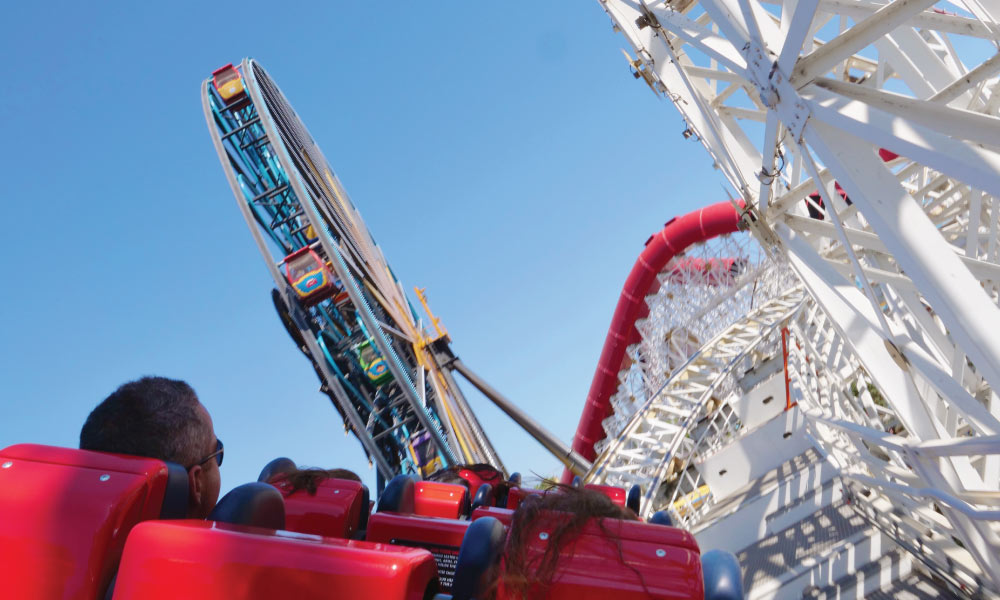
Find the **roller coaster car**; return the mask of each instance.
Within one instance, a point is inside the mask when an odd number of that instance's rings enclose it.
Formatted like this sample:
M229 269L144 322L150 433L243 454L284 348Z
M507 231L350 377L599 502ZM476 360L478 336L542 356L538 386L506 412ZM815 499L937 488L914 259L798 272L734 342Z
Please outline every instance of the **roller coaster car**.
M312 306L336 294L339 290L339 282L332 273L328 265L310 247L304 247L286 257L284 262L286 279L295 291L300 301L307 306Z
M220 96L228 105L235 101L246 98L246 91L239 71L232 64L228 64L212 72L213 80L213 85Z
M711 493L708 485L702 485L696 490L685 495L674 502L672 506L676 513L682 517L686 516L689 512L697 510L709 497Z
M355 346L354 350L359 362L364 370L371 383L377 387L392 379L392 375L388 368L388 365L385 359L375 347L371 340L366 340Z
M706 259L691 257L683 257L675 261L670 272L670 281L683 284L697 282L707 285L732 285L736 277L746 272L750 266L746 258L714 258Z

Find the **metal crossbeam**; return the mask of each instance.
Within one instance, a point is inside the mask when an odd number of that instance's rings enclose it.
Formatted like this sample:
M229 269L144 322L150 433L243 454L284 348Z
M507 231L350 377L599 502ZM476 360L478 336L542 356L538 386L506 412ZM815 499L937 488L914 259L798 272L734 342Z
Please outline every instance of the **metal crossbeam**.
M632 65L655 92L672 100L689 128L748 207L745 223L770 256L786 256L811 297L810 318L796 319L796 338L804 351L789 357L801 392L819 413L872 430L888 427L904 432L908 444L949 443L956 438L989 439L997 433L1000 377L1000 151L999 11L990 3L957 1L959 15L932 10L930 0L867 1L821 0L704 0L696 2L601 0L601 4L633 48ZM938 506L935 514L926 497L913 492L913 502L934 514L920 516L941 546L955 551L957 538L970 558L964 584L981 583L1000 593L995 531L957 505ZM978 455L965 446L965 454L892 463L909 485L962 499L971 489L997 494L1000 454ZM816 424L816 440L843 461L876 472L879 462L858 439ZM637 399L618 403L635 414L611 419L621 438L604 444L606 454L630 448L624 440L643 413ZM695 485L681 465L633 468L634 474L656 482L659 470L672 468L679 480ZM721 381L723 371L707 364L705 373L693 373L701 390L711 388L710 369ZM877 393L845 387L852 379L869 383ZM721 415L706 427L723 431L729 424ZM712 432L702 443L706 448L719 441ZM630 472L625 466L615 466L616 478ZM871 503L893 492L884 490L872 496ZM646 363L656 353L642 349Z

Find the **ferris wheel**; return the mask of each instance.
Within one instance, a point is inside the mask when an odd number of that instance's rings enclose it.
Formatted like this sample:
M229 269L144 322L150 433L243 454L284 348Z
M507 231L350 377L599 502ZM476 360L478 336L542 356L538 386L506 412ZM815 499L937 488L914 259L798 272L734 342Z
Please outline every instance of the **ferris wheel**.
M442 348L447 349L448 337L432 316L435 332L428 333L348 195L285 96L260 64L248 58L237 67L225 65L202 84L202 105L212 139L235 197L276 285L271 297L283 325L315 369L325 393L344 420L344 431L355 434L382 482L399 473L427 474L458 463L489 463L502 471L504 467L449 371L442 366Z
M631 48L627 55L634 76L677 107L685 123L684 138L698 141L740 198L731 202L731 217L754 239L742 248L705 246L700 278L678 277L678 259L659 270L660 290L646 298L650 316L627 324L637 333L618 364L601 365L618 379L593 393L574 448L595 458L587 480L643 487L645 514L663 509L707 539L742 536L741 561L767 556L786 571L757 569L749 587L760 598L820 589L874 568L891 553L900 580L914 567L955 593L1000 594L1000 310L1000 97L997 76L1000 71L1000 8L988 2L778 0L600 0ZM824 535L836 540L811 553L767 554L789 539L816 546ZM746 261L741 269L724 269L727 259ZM603 430L594 436L594 414L603 419ZM756 523L735 534L740 518ZM729 274L710 282L715 268Z

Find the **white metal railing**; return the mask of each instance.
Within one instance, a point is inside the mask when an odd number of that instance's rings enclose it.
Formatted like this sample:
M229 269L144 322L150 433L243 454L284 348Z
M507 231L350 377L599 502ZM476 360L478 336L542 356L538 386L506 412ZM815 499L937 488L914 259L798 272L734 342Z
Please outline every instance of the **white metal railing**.
M808 322L795 321L790 328L796 339L789 352L789 374L802 396L800 403L810 434L840 470L840 476L865 492L852 494L856 508L902 546L910 550L921 549L919 559L936 574L967 590L999 590L997 574L982 567L1000 555L1000 492L995 481L971 490L950 485L947 472L958 467L965 482L973 486L977 464L982 472L984 463L992 457L1000 457L1000 435L921 440L904 428L891 403L879 396L880 406L858 389L859 383L867 393L870 384L861 368L838 372L824 360L821 345L837 335L830 328L817 327L810 331Z
M731 411L720 410L736 387L735 373L753 353L772 339L802 302L801 290L793 288L756 309L711 340L673 373L664 386L633 415L622 432L597 459L586 478L588 482L600 482L627 487L638 483L644 490L642 515L646 517L665 505L661 489L664 483L673 484L671 496L676 499L679 488L694 493L701 487L700 480L686 468L696 451L707 450L718 443L717 438L732 429ZM691 438L703 419L706 425L698 439Z

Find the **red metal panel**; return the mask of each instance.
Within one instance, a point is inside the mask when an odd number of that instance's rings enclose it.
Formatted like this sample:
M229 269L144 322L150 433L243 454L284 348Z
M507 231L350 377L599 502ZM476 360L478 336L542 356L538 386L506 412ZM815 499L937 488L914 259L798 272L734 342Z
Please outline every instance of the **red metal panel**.
M737 231L738 213L730 202L721 202L670 220L659 233L651 237L631 270L618 301L573 443L573 449L589 460L595 459L594 444L605 437L601 422L611 414L609 399L618 386L617 374L622 368L626 347L640 339L634 323L648 314L645 296L657 292L658 286L656 276L675 255L695 243L703 242L720 235ZM567 469L563 476L563 482L568 483L573 477Z
M373 514L369 520L366 540L370 542L376 542L397 544L400 540L459 547L470 522L466 520L443 519L381 512Z
M456 519L460 517L467 500L468 491L464 485L427 481L416 482L415 491L415 514L423 516L429 516L452 519Z
M471 521L416 516L382 512L373 514L370 518L367 533L367 541L423 548L431 552L436 562L442 592L450 592L458 556L462 541Z
M103 593L119 561L127 535L138 521L158 518L167 482L167 465L158 460L28 444L23 444L0 450L0 564L5 575L0 578L0 598L37 599L92 599Z
M699 549L693 537L687 532L674 528L613 519L590 522L582 528L578 537L568 542L561 553L552 584L543 596L551 600L584 600L613 598L617 600L647 599L702 600L704 595ZM562 518L553 512L553 519L543 524L527 536L532 542L527 549L529 562L536 559L544 552L548 542L547 529ZM511 597L502 588L498 598Z
M437 574L433 558L426 550L286 532L234 526L202 521L161 521L142 523L133 530L126 546L115 589L114 599L172 600L183 598L187 600L260 600L278 598L293 598L300 600L339 598L369 598L409 600L421 600Z
M315 496L304 490L289 494L288 486L279 481L274 484L281 492L285 498L286 530L340 538L351 538L357 530L361 515L363 498L362 484L355 481L336 479L328 479L318 484Z

